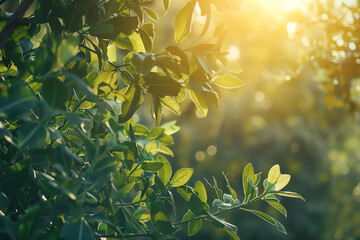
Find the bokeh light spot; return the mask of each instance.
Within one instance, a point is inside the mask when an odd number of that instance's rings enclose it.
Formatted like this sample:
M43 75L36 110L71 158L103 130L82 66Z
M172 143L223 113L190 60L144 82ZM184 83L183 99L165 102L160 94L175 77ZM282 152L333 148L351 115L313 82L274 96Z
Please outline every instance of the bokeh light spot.
M195 157L197 161L201 161L205 160L205 153L202 151L198 151L197 153L196 151Z
M228 50L229 54L225 56L227 57L226 58L230 61L235 61L239 59L241 54L240 50L237 45L233 45L231 46L230 46Z
M216 146L212 145L210 145L207 149L207 153L211 156L215 155L217 153L217 149Z

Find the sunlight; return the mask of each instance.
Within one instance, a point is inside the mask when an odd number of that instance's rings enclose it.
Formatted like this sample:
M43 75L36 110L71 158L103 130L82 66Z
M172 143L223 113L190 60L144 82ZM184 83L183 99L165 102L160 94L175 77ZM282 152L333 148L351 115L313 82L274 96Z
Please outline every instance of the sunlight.
M282 8L283 8L285 12L289 12L295 9L300 8L301 8L302 4L305 1L303 0L282 0Z
M237 45L233 45L231 46L230 46L228 50L229 54L225 56L227 57L226 58L230 61L235 61L239 59L241 54L240 50Z

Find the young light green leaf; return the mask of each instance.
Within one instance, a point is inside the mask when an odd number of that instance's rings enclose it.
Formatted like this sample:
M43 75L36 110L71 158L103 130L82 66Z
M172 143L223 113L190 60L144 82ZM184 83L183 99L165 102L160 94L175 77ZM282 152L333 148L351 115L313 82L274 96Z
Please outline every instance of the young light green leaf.
M182 219L182 222L187 221L192 219L194 215L193 214L190 209L184 214L184 215Z
M237 195L235 191L232 187L225 173L223 171L222 173L226 181L226 185L229 191L230 192L233 199L233 200L237 199Z
M214 80L213 78L213 83L221 87L229 89L232 89L240 87L244 85L244 82L241 80L233 76L229 75L224 75L217 77Z
M155 11L154 10L147 7L142 7L147 13L149 17L156 21L158 21L158 17Z
M245 198L247 198L249 191L249 178L254 184L255 180L255 177L253 167L251 163L250 163L244 168L243 173L243 177L242 175L243 181L243 187Z
M197 181L195 184L195 190L196 190L201 201L206 203L207 201L207 195L206 190L202 182L201 181Z
M164 96L166 97L160 98L160 100L161 104L166 107L170 109L173 112L178 115L182 114L181 113L180 107L179 106L175 100L174 99L174 98L168 96Z
M134 32L132 34L128 36L129 39L132 45L133 50L136 52L142 52L140 51L144 52L146 51L145 47L140 35L138 33Z
M145 150L150 153L154 155L156 154L159 148L159 143L157 141L153 141L149 143L145 146Z
M268 175L268 179L267 179L269 183L274 184L275 184L280 176L280 168L279 164L277 164L273 166L269 171Z
M194 102L198 109L203 115L203 117L206 117L208 112L208 105L206 100L206 96L200 92L198 92L194 90L190 89L190 96L192 101Z
M173 187L178 187L183 185L187 183L190 179L193 173L193 169L191 168L183 168L176 171L176 172L173 177L171 181L172 188Z
M283 205L279 202L277 200L269 199L264 200L270 205L280 212L286 217L287 217L287 212Z
M193 13L195 7L196 1L192 0L189 2L181 9L179 11L176 15L175 20L174 32L175 40L176 42L180 42L182 40L186 37L187 37L191 30L191 28Z
M164 184L168 183L171 178L172 173L172 169L170 164L166 158L160 155L159 155L157 159L157 161L161 161L163 163L163 167L158 171L159 178L161 179Z
M305 200L300 194L294 192L284 191L281 191L277 192L273 192L274 194L287 197L298 198L302 200L302 201L306 201Z
M278 191L282 189L289 183L291 176L288 174L281 174L277 181L275 185L275 191Z
M192 236L199 232L201 230L202 226L202 220L195 220L190 222L189 221L188 228L188 236Z
M163 0L163 6L165 10L165 13L167 11L169 6L169 1L171 0Z

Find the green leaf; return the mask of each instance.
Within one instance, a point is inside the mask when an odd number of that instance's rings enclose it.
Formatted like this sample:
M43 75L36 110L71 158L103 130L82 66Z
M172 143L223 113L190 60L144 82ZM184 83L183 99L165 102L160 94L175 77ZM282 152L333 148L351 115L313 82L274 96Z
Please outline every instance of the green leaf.
M12 118L18 115L28 113L34 106L36 102L36 98L29 88L28 88L23 81L19 81L14 84L7 90L7 94L0 94L0 115L4 114L10 118Z
M152 113L153 117L155 120L156 125L160 125L162 117L162 106L160 100L160 98L154 95L153 96L153 104Z
M130 41L132 45L132 48L134 52L145 52L146 50L143 41L141 37L138 33L134 32L132 34L128 36L128 38Z
M188 223L188 236L192 236L194 235L200 231L202 227L202 220L195 220Z
M237 229L238 228L234 225L229 223L222 219L217 217L210 213L208 213L209 218L214 225L219 228L223 228L225 227L236 233Z
M281 174L277 181L275 185L275 191L279 191L285 187L289 182L291 177L289 174Z
M182 40L186 37L187 37L191 30L192 21L193 13L195 7L196 1L192 0L193 1L188 2L183 8L179 10L175 17L175 21L174 32L175 40L176 42L180 42Z
M168 183L171 178L172 174L172 168L168 160L164 157L160 155L159 155L157 159L157 161L161 161L163 163L163 167L158 170L158 174L160 179L161 179L164 184Z
M43 147L47 142L49 137L49 134L47 130L44 126L44 125L36 123L37 122L28 122L19 128L18 133L18 141L17 143L19 148L21 149L24 147L28 147L32 149L39 149Z
M151 70L153 67L155 62L155 58L154 54L150 53L142 52L138 52L140 53L133 53L133 58L132 56L131 62L138 72L143 74L144 75L148 75Z
M280 212L286 217L287 217L287 212L286 210L281 203L280 204L277 200L269 199L264 200L270 205Z
M7 218L9 217L1 215L0 216L0 233L5 233L9 235L10 237L10 239L17 239L18 233L18 225L14 222Z
M173 187L178 187L183 185L187 183L190 179L193 173L193 169L191 168L183 168L176 171L176 172L173 177L171 181L172 188Z
M160 98L160 100L161 104L169 109L176 114L179 115L181 114L181 111L179 106L175 100L174 99L174 98L168 96L164 96L166 97Z
M159 232L160 231L162 233L169 235L173 234L176 230L172 224L168 221L159 220L155 222L155 226Z
M277 220L268 215L267 214L260 211L248 209L241 208L241 209L252 213L266 221L273 225L277 227L278 231L283 232L281 233L287 234L285 229L283 225Z
M226 203L222 201L219 199L214 199L213 204L211 204L215 207L223 209L229 209L233 207L234 206L230 203Z
M302 200L302 201L306 201L305 200L300 194L294 192L284 191L277 191L272 193L274 193L274 194L287 197L298 198Z
M180 63L183 71L187 74L189 73L189 61L187 56L185 52L178 47L173 45L166 47L166 51L170 52L173 55L180 57L181 61Z
M177 192L187 201L189 201L193 193L193 192L192 188L191 188L187 186L181 186L177 188Z
M122 112L120 116L119 114L119 120L118 118L119 123L124 123L130 119L142 103L143 101L143 97L141 89L141 87L137 84L136 83L129 86L125 94L125 99L126 97L125 103L124 101L121 107Z
M195 104L198 109L203 115L203 117L206 117L208 112L208 105L206 99L206 95L203 94L203 93L190 89L190 95L191 99Z
M146 136L151 139L156 139L158 138L164 133L165 129L161 127L155 126L157 127L152 128L152 129Z
M145 150L153 155L155 155L157 152L159 147L159 143L157 141L153 141L149 143L145 146Z
M91 26L89 29L89 34L93 35L94 36L112 36L114 34L114 30L115 30L113 25L108 23L102 23L104 24L99 24Z
M159 148L159 152L170 156L173 157L174 157L174 154L170 148L166 147L166 146L161 144Z
M161 129L162 127L165 131L163 132L168 135L171 135L179 131L180 129L180 127L178 126L176 126L176 120L175 120L168 122L162 125L161 124Z
M235 232L228 228L223 228L222 230L226 233L227 233L230 238L230 239L235 240L240 240L240 239Z
M148 209L141 207L140 207L134 211L133 218L136 220L143 221L141 222L146 222L150 220L151 219L150 216L150 211Z
M29 211L21 221L18 231L18 239L21 240L25 240L30 239L33 234L36 230L40 219L40 207L38 206L32 207Z
M69 81L74 83L82 92L82 93L86 95L87 99L88 100L94 102L98 102L98 98L93 92L91 88L87 85L85 81L77 76L77 75L67 72L64 71L63 74L66 78L66 81Z
M147 7L142 7L147 13L149 17L156 21L158 21L158 17L155 11L154 10Z
M145 171L152 172L160 171L159 170L163 167L164 163L160 161L158 161L144 160L141 164L141 168Z
M281 224L278 220L274 219L276 226L278 230L279 231L285 234L287 234L285 227Z
M275 184L280 176L280 168L279 164L274 165L269 171L268 176L268 177L267 181L272 184Z
M233 76L229 75L222 75L213 79L213 83L221 87L229 89L232 89L240 87L244 85L243 81Z
M202 182L201 181L197 181L195 184L195 190L196 190L201 201L206 203L207 201L207 195L206 190Z
M195 194L193 193L190 198L189 203L189 207L190 209L194 214L196 216L204 212L201 210L208 210L208 206L205 202L201 201L199 197Z
M145 85L148 86L148 90L150 93L155 95L159 97L172 96L177 96L182 86L176 81L174 79L167 76L164 76L158 73L151 72L149 75L144 78L145 80Z
M270 216L267 214L257 210L255 210L240 208L243 210L250 212L266 221L271 224L275 226L276 225L274 219Z
M230 192L233 199L233 200L237 199L237 195L235 191L232 187L227 177L223 171L222 173L226 181L226 185L229 191Z
M254 188L255 178L253 166L250 162L244 169L242 179L243 177L243 188L244 192L245 200L249 200L249 196L253 194L255 190ZM250 180L251 182L248 181Z
M152 222L154 223L160 220L166 221L167 219L167 211L165 206L163 202L164 201L158 200L154 201L156 202L151 202L150 210Z
M223 198L223 192L222 190L218 188L217 182L214 176L213 175L213 179L214 185L212 186L207 179L205 179L206 183L212 188L213 188L215 192L218 199L222 200Z
M60 235L66 240L85 240L94 239L95 237L93 230L85 220L82 219L76 222L68 222L62 227Z
M170 0L163 0L163 6L166 12L168 9Z
M65 103L69 100L70 94L70 90L69 86L63 83L63 82L56 78L50 78L46 79L42 87L42 95L49 105L50 106L54 108L65 109Z

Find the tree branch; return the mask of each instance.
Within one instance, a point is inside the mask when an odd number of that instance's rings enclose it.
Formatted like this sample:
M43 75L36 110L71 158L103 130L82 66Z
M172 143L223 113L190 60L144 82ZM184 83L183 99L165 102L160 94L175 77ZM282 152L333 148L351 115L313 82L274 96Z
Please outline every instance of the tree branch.
M19 24L25 13L30 6L34 0L24 0L16 10L10 18L0 33L0 49L4 48L7 43L9 38L11 37L14 31Z

